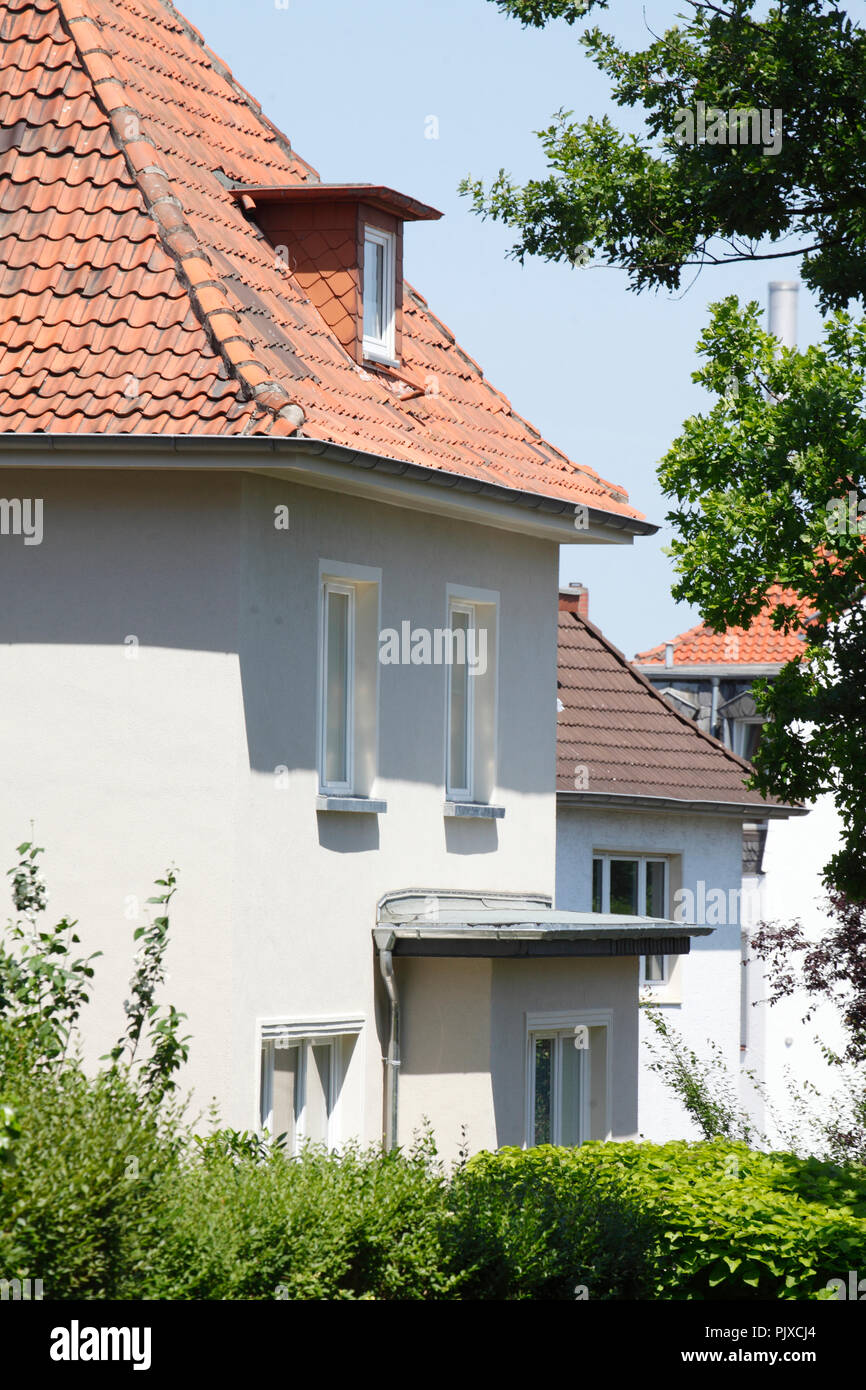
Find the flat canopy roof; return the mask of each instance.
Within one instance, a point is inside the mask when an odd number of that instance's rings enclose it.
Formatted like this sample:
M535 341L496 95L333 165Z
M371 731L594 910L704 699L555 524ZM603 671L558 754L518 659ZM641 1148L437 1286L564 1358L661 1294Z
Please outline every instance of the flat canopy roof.
M548 898L536 896L409 891L386 895L379 903L374 939L377 949L404 956L546 957L557 956L633 956L647 954L688 954L692 937L710 935L714 928L652 918L611 914L570 912L553 909Z
M272 205L282 203L341 202L356 202L365 203L392 214L404 221L417 220L439 220L443 215L440 211L408 195L400 193L386 186L371 184L306 183L286 186L243 186L232 189L232 195L239 201L250 199L257 205Z

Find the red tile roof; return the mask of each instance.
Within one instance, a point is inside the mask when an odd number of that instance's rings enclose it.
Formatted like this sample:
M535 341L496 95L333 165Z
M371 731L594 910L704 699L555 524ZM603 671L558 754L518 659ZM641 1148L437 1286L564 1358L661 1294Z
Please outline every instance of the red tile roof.
M319 181L316 171L300 157L189 23L165 0L0 0L0 268L0 414L5 432L269 435L302 435L636 519L623 490L569 460L520 417L408 284L404 299L404 366L420 395L386 372L361 370L352 360L237 201L236 186L286 186ZM435 378L438 394L424 394L425 383Z
M773 627L768 611L780 601L797 605L804 619L809 615L809 606L789 590L773 585L768 595L766 608L755 618L747 629L733 627L721 633L715 633L705 624L699 624L673 639L673 666L722 666L783 664L803 656L804 638L802 632L783 633ZM633 661L640 666L665 666L665 644L661 644L638 654Z
M557 790L561 792L665 798L681 801L744 805L762 809L782 803L766 800L743 785L752 768L674 709L604 636L594 625L574 611L574 601L570 611L560 609L558 648L558 695L561 706L557 721Z

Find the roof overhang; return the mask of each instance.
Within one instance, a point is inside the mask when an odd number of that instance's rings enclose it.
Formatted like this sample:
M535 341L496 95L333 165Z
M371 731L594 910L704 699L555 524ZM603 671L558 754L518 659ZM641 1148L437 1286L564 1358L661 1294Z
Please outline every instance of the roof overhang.
M692 681L717 677L728 680L748 680L760 677L772 677L778 675L784 663L733 663L675 664L667 667L664 663L643 663L636 660L630 663L635 669L649 679L654 680L658 676L670 681L685 680Z
M556 794L558 808L567 809L593 808L618 809L633 811L664 812L725 816L747 821L770 819L780 819L808 814L808 807L780 803L715 801L708 799L692 799L620 793L587 792L558 790Z
M518 895L408 890L387 895L380 901L373 935L377 950L408 957L632 957L645 954L688 954L692 937L711 935L713 928L644 917L560 911L552 908L550 898Z
M232 189L232 196L246 207L271 206L282 204L309 205L317 203L349 202L369 205L391 214L404 221L439 220L443 215L440 211L408 195L400 193L386 186L372 184L314 183L310 182L286 186L240 186Z
M575 502L512 488L470 477L296 435L276 438L254 436L54 434L39 433L15 434L0 432L0 467L185 469L192 470L243 470L444 516L458 518L561 543L631 544L635 535L653 535L659 528L646 521L590 507L588 528L575 529Z

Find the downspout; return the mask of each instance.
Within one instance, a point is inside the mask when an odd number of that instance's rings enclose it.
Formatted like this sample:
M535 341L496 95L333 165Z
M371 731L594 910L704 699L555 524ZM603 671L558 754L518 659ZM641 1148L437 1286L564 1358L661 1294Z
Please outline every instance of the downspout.
M389 1035L387 1056L383 1059L385 1071L384 1082L384 1125L385 1147L387 1151L393 1150L397 1144L398 1084L398 1071L400 1064L400 1023L399 1002L391 948L379 949L379 962L381 974L389 1000Z
M741 1064L745 1063L749 1047L749 1031L750 983L749 959L750 939L747 930L741 921L740 926L741 984L740 995L740 1054Z
M718 704L720 684L720 678L717 676L712 676L712 690L710 720L710 727L709 732L715 738L718 719Z

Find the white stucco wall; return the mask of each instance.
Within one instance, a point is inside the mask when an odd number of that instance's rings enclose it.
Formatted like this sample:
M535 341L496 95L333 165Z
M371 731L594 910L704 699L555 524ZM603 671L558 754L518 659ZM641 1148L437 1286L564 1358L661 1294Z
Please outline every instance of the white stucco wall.
M637 1080L638 1024L636 1011L637 959L574 958L570 959L428 960L405 959L398 962L401 997L411 1026L400 1071L400 1140L406 1143L425 1120L433 1124L445 1156L455 1157L464 1138L470 1149L509 1144L520 1146L528 1141L525 1099L528 1085L527 1016L569 1014L591 1018L604 1012L608 1055L591 1083L590 1124L598 1130L592 1137L634 1138L637 1130Z
M810 806L809 815L769 823L763 863L764 872L757 887L755 916L769 922L789 923L799 919L808 938L814 941L824 935L830 924L825 909L826 894L820 879L824 866L839 846L841 824L831 796L826 794ZM839 1089L838 1075L826 1065L819 1042L841 1053L845 1039L835 1010L823 1003L807 1023L803 1017L812 1001L800 991L766 1009L766 1075L773 1106L782 1125L792 1120L791 1081L796 1087L808 1083L830 1098ZM780 1126L769 1117L771 1132L781 1141ZM822 1102L813 1102L821 1110Z
M409 887L549 892L554 887L555 603L557 556L555 544L249 473L59 470L4 472L4 495L44 498L44 540L37 548L5 536L0 544L0 581L7 599L0 614L0 710L4 792L0 807L0 847L9 865L32 820L45 856L54 912L78 917L84 949L101 951L85 1043L90 1061L106 1051L122 1028L122 1003L131 969L133 928L142 922L152 881L171 860L181 869L173 915L168 996L188 1014L193 1051L184 1079L202 1108L216 1095L227 1124L253 1126L258 1102L256 1019L362 1015L367 1020L352 1061L356 1099L345 1110L365 1140L382 1134L380 1007L371 935L376 902L384 892ZM321 558L382 568L381 625L445 626L447 583L500 591L497 802L506 808L504 821L457 821L443 818L445 671L442 667L381 667L379 775L372 793L389 804L379 817L316 812L317 569ZM290 507L289 533L273 528L277 504Z
M699 879L704 881L706 893L720 888L729 902L729 889L740 890L743 832L738 819L720 816L560 807L557 814L557 907L580 911L592 911L592 857L595 852L618 851L679 857L681 887L698 895ZM708 1038L717 1044L736 1079L743 1061L740 1046L740 926L737 918L717 926L711 936L693 939L690 953L680 961L681 1003L660 1004L666 1019L699 1055L706 1055ZM699 1136L684 1111L657 1075L649 1070L649 1038L655 1036L645 1017L640 1019L639 1134L652 1141ZM751 1023L746 1065L762 1066L762 1041L758 1019ZM637 985L635 980L634 1008L637 1012Z

